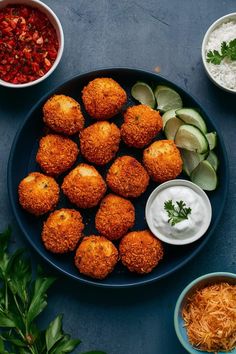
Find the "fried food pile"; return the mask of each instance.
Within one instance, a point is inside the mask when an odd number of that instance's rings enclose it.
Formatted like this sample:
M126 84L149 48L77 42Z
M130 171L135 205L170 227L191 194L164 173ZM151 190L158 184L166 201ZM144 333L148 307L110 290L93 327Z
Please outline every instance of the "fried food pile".
M74 98L59 93L49 98L42 107L42 117L47 133L40 138L35 159L38 164L40 172L31 172L20 182L18 190L19 202L23 209L38 217L46 214L42 226L41 240L48 251L57 254L66 254L74 251L74 263L80 273L92 278L103 279L111 273L119 261L130 271L141 275L149 273L157 266L164 256L164 248L162 242L147 229L139 230L135 228L136 219L134 201L147 191L150 180L159 183L178 177L182 170L182 160L178 149L172 140L156 140L162 128L162 119L159 112L143 104L127 106L128 99L126 91L113 78L96 78L88 83L83 89L80 97ZM94 221L97 234L84 235L85 224L83 213L87 209L96 211ZM60 201L60 207L65 199L72 206L55 209ZM134 149L143 155L143 159L132 157ZM116 122L117 116L124 116L119 128ZM121 145L125 150L126 154L120 152ZM89 118L98 121L91 124ZM108 122L111 118L115 122Z

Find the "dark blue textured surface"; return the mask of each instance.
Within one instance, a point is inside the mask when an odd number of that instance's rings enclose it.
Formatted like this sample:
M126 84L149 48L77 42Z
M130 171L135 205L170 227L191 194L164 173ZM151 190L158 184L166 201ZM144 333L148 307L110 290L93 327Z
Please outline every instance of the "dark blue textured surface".
M235 0L150 0L146 1L136 0L93 0L89 1L77 0L48 0L44 2L52 7L62 21L65 34L65 52L58 68L50 78L38 86L20 91L0 88L0 184L1 192L0 205L1 209L0 222L2 229L10 222L13 226L13 247L23 245L31 252L34 263L42 261L25 240L15 222L8 200L6 181L6 170L11 145L17 129L30 109L46 92L73 75L103 67L127 66L153 71L156 66L160 67L161 75L174 82L195 96L223 135L229 157L230 175L229 195L219 224L207 244L195 258L180 270L167 278L147 286L125 290L112 290L88 287L63 277L52 269L47 263L42 262L48 272L56 274L60 279L50 293L48 312L41 317L42 326L52 319L57 312L64 312L64 322L66 330L82 339L81 351L97 348L105 350L111 354L185 354L174 333L173 320L173 312L176 300L183 287L193 279L205 273L216 271L224 271L235 272L236 268L235 260L236 198L235 180L236 176L236 143L235 139L236 121L235 96L222 91L213 85L206 76L201 61L201 42L205 32L211 23L218 18L235 10Z

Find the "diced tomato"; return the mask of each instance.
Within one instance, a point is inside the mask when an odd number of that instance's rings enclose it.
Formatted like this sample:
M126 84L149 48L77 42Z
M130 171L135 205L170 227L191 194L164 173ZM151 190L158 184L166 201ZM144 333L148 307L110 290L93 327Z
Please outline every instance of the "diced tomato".
M16 5L8 5L7 7L0 9L0 78L5 81L17 84L33 81L44 75L52 66L57 56L59 45L56 32L46 15L37 9L26 5L14 4Z

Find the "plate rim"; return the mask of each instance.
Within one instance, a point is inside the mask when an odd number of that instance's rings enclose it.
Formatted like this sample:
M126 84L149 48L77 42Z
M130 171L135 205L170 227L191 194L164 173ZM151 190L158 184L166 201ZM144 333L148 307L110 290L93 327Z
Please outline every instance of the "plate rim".
M229 186L229 164L227 151L221 132L217 130L217 132L225 162L226 167L225 172L225 178L226 182L224 188L224 192L221 205L218 214L214 220L210 230L197 248L182 262L166 272L151 279L145 279L139 278L138 282L133 282L122 284L114 283L116 284L104 283L90 279L81 278L80 273L76 276L63 269L52 261L39 249L35 245L30 236L27 232L18 214L14 200L14 192L12 187L11 189L12 171L12 162L16 148L17 143L23 129L33 113L44 101L67 83L89 75L98 76L105 72L109 73L116 72L132 72L136 74L146 74L161 80L166 81L181 91L193 101L201 110L211 124L215 126L211 119L202 106L195 97L180 86L167 78L154 72L144 69L128 67L104 67L91 70L76 74L64 80L48 91L32 106L19 126L12 143L8 160L7 169L7 185L8 195L13 214L22 233L34 250L42 257L44 261L48 262L51 266L64 275L69 277L84 284L105 288L128 288L142 286L152 283L165 278L183 267L201 251L208 241L213 233L222 215L228 194Z

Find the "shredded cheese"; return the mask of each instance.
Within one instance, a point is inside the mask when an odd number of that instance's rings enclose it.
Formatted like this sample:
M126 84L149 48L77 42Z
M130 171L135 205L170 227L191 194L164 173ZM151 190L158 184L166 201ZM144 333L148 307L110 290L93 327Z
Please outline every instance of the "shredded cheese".
M218 283L199 290L190 297L182 311L182 315L184 320L187 333L190 342L192 346L199 350L216 353L219 351L224 351L228 352L236 347L236 285L231 285L227 283Z

